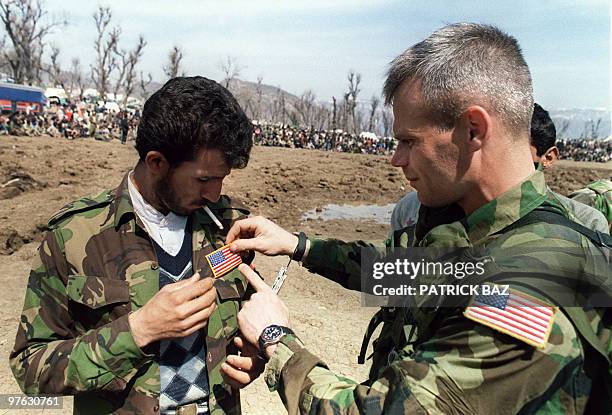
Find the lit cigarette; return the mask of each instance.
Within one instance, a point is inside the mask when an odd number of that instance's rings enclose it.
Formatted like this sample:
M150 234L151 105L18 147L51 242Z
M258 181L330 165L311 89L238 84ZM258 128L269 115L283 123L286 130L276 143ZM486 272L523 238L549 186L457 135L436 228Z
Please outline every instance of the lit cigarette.
M218 227L219 229L223 230L224 228L222 224L216 217L208 207L207 205L204 205L204 209L209 216L214 222Z

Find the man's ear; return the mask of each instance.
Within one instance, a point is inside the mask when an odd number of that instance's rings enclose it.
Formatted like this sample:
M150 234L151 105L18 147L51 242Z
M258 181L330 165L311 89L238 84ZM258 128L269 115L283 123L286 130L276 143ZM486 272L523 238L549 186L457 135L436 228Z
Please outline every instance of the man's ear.
M540 159L542 164L544 168L549 168L558 159L559 155L559 151L557 147L553 146L553 147L549 148L545 153Z
M158 151L149 151L146 156L144 162L148 170L155 176L166 176L171 168L170 164L162 153Z
M488 138L490 134L492 126L492 122L491 118L486 110L480 106L475 105L467 108L461 116L460 121L467 132L468 146L471 152L479 151L480 149Z

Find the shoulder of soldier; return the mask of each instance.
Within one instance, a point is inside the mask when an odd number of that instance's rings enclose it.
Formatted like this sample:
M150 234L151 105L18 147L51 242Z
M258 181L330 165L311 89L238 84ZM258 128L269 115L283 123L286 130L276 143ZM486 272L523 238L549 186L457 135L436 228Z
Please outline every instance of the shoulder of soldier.
M49 219L48 226L51 230L59 227L68 219L76 215L83 214L87 212L110 204L114 198L112 191L107 189L101 192L82 197L69 203L63 207Z
M606 233L608 233L608 223L604 214L595 208L576 199L573 199L557 193L553 192L553 194L557 201L567 212L570 219L590 229Z
M600 194L611 193L612 195L612 180L606 179L600 179L589 184L587 187L588 188Z
M502 284L485 284L479 287L481 293L473 296L464 311L463 316L480 325L484 325L497 332L505 334L539 349L544 348L547 344L560 309L552 303L552 302L526 287ZM490 288L491 292L484 292L485 288Z

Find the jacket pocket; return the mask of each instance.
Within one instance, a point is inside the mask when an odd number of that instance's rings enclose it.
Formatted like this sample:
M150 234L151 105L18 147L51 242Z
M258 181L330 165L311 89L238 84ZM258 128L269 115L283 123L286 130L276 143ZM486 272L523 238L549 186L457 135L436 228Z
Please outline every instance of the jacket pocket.
M94 276L78 275L71 275L68 277L67 290L67 295L71 300L93 309L97 309L112 304L130 302L129 284L127 281L104 278Z
M217 292L217 308L221 322L224 337L229 341L238 332L237 315L240 307L240 303L244 296L245 292L245 285L244 278L238 270L233 270L222 277L215 280L214 285Z
M119 280L92 276L78 275L69 275L66 288L67 295L69 299L69 309L74 318L75 325L83 330L87 330L93 328L97 328L114 320L130 312L130 296L129 283L124 280Z

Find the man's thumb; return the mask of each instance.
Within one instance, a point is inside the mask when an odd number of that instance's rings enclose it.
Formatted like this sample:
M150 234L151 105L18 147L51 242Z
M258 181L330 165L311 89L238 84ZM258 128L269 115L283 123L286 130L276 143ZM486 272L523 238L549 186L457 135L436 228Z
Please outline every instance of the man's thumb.
M252 250L255 244L253 242L254 239L239 239L237 240L236 240L230 244L230 250L235 253L240 252L242 252Z

